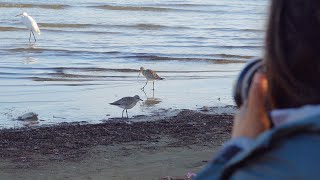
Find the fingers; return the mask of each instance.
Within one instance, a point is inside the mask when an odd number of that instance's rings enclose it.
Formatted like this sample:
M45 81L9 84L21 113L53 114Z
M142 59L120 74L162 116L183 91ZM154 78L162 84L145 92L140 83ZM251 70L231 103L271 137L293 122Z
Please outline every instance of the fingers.
M248 101L248 105L253 105L258 106L262 108L264 108L264 104L263 99L266 97L267 93L267 88L268 84L267 83L267 79L264 73L259 72L257 73L256 73L253 79L253 81L250 88L249 93Z
M271 125L267 115L265 104L266 99L267 95L268 85L267 78L265 74L261 72L257 72L254 77L252 84L249 91L248 104L248 108L253 110L253 112L257 117L261 117L260 119L263 124L265 128L269 128L270 126Z
M266 130L270 128L271 124L265 107L265 103L267 95L268 84L267 79L265 74L261 73L256 73L256 74L250 87L249 94L248 98L239 109L236 114L234 119L234 123L232 133L232 138L239 137L243 137L241 136L252 138L254 139Z

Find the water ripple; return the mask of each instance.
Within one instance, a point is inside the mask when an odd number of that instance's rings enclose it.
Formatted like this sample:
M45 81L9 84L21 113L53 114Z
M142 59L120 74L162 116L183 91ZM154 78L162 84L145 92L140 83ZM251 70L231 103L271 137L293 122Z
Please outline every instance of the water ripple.
M128 11L150 11L163 12L172 10L176 10L172 8L153 7L149 6L151 7L135 6L121 6L105 5L100 5L98 6L91 6L91 7L100 9L111 10Z
M69 7L69 5L55 4L25 4L9 3L0 3L0 8L35 8L52 9L64 9L68 7Z

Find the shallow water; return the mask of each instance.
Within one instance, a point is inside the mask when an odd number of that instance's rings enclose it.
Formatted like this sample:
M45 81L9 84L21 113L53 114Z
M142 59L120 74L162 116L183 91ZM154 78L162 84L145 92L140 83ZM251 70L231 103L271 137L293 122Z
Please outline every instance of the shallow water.
M245 1L237 0L202 0L174 1L165 0L157 2L149 0L117 1L103 2L96 0L61 1L24 1L0 1L0 56L0 109L1 127L18 127L23 124L13 119L22 114L31 111L39 114L40 124L50 124L77 121L99 122L104 119L121 116L121 109L107 104L123 97L138 94L146 101L128 111L130 116L149 114L161 108L184 108L195 109L204 106L222 106L234 104L232 99L231 92L233 80L246 61L253 57L260 56L263 43L264 27L268 5L268 0L249 0ZM31 46L28 41L29 33L19 19L14 16L25 11L37 21L41 31L41 35L37 37L37 43ZM154 83L156 90L152 91L152 83L148 84L144 92L139 89L146 83L143 77L137 78L139 66L156 70L165 80Z

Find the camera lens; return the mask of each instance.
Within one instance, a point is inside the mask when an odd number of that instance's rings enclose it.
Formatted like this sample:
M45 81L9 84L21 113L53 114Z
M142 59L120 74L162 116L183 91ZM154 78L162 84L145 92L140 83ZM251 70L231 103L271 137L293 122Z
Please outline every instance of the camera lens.
M254 75L258 70L262 68L263 65L262 60L263 59L255 59L248 62L238 76L238 77L235 82L233 89L233 95L235 102L238 107L240 107L246 99L247 99L250 86Z

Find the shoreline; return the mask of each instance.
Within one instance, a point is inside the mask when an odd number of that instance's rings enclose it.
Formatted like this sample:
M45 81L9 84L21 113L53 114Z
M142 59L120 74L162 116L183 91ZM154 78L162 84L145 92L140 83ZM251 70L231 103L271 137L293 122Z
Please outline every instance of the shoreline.
M27 172L32 172L49 174L55 171L58 174L62 171L57 164L82 164L87 161L92 165L99 161L103 155L103 157L107 156L110 161L116 161L116 162L109 164L105 162L99 164L106 174L113 174L116 179L123 175L133 180L132 176L154 178L167 175L180 175L178 174L165 174L168 173L177 173L191 170L197 170L203 166L210 158L215 150L220 147L223 143L230 138L233 114L227 113L220 113L214 112L215 108L204 108L202 111L182 110L173 116L163 116L159 120L149 121L141 121L141 119L153 119L158 116L152 117L139 117L131 119L127 121L116 119L97 124L66 123L50 126L14 129L6 129L0 130L0 155L3 161L0 165L0 177L15 177L13 172L26 172L24 177L32 177L33 175ZM150 173L143 171L139 174L135 171L130 171L130 168L139 168L140 166L136 165L125 168L128 164L139 161L140 165L145 166L145 156L150 156L151 160L159 158L159 160L148 165L147 167L156 165L160 163L158 168L166 168L163 164L163 160L167 157L177 158L172 163L183 163L184 161L198 164L194 166L190 166L189 170L175 165L174 167L181 170L173 171L169 169L158 172L150 171ZM109 168L118 163L117 159L126 163L115 167ZM126 172L118 174L114 172L121 169ZM90 170L86 166L82 166L82 171ZM142 159L136 158L137 154L143 154ZM50 167L48 171L41 169L41 167ZM97 177L98 173L94 173L89 177ZM99 169L93 165L91 171ZM66 177L62 174L58 179ZM74 178L72 173L67 175ZM185 156L180 160L178 156ZM83 178L78 175L76 179ZM190 160L186 160L187 156Z

